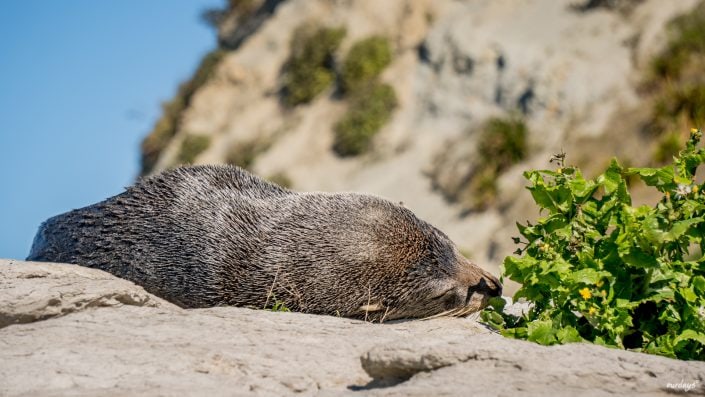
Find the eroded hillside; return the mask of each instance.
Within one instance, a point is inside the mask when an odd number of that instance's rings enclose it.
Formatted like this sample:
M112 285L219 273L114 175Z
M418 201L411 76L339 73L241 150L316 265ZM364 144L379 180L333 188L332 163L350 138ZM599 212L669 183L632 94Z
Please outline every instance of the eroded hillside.
M694 0L666 2L656 0L604 1L507 0L435 1L231 0L224 10L211 10L206 16L218 26L219 48L206 56L192 78L180 87L178 95L165 105L163 117L143 143L143 173L153 173L181 163L234 163L296 190L357 191L372 192L403 204L446 232L476 262L495 272L503 257L512 253L515 221L536 217L521 174L526 168L547 166L551 154L566 150L569 162L596 171L615 154L631 165L651 164L668 159L682 132L703 121L699 103L705 103L703 77L697 65L705 49L702 24L705 7Z

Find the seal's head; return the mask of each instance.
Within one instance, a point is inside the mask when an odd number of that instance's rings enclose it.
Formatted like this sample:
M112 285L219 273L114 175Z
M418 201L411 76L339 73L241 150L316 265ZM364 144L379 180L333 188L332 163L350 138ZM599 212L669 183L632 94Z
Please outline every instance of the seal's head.
M422 318L440 314L460 316L482 309L490 297L501 295L502 286L497 278L462 256L449 238L441 231L417 217L407 208L373 196L346 193L328 197L322 204L304 207L313 208L326 207L325 214L315 214L319 224L315 231L307 230L307 241L315 240L317 262L326 264L324 269L319 268L315 280L309 280L303 288L295 305L298 309L317 312L324 305L324 312L381 321L404 318ZM287 252L303 253L300 245L298 249L288 248ZM316 299L307 299L308 293L314 291ZM300 258L299 264L309 262L311 258ZM311 200L320 200L322 196L311 196ZM335 250L332 255L325 255L331 249Z
M379 307L368 307L364 304L361 309L378 309L378 313L387 319L404 318L420 318L440 314L460 316L483 309L490 297L501 295L502 287L498 279L461 255L451 240L441 231L417 217L406 208L396 206L379 220L387 218L373 227L378 237L377 254L379 262L386 265L388 274L396 274L394 279L395 283L389 284L389 277L379 281L384 285L391 287L386 293L380 292L383 297Z

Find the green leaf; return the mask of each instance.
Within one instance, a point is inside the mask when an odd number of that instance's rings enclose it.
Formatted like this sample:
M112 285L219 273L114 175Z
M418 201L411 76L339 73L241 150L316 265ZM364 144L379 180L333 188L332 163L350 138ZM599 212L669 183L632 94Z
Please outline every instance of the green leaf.
M617 309L618 308L627 309L631 309L636 307L639 306L640 302L634 302L627 299L616 299L615 301Z
M608 169L601 175L597 179L598 183L604 186L606 196L609 195L618 189L621 179L621 169L614 158L613 158Z
M633 326L632 318L628 309L616 309L612 315L611 321L609 327L615 335L620 337L615 341L621 346L621 337L625 334L627 330Z
M551 209L555 208L552 200L550 196L546 191L545 186L531 186L526 188L530 191L535 202L542 208L547 209Z
M488 306L493 308L495 311L500 313L503 312L505 305L506 307L506 302L504 298L500 297L493 297L488 300Z
M548 320L536 320L529 323L528 326L528 340L544 345L551 345L557 343L556 336L556 330L553 328L552 321Z
M689 228L702 222L705 219L702 217L694 218L674 223L670 231L663 234L663 240L667 242L674 241L681 237L687 232Z
M573 195L577 199L581 202L588 198L592 197L592 196L599 186L599 185L592 181L587 181L581 177L583 175L578 174L575 179L570 180L568 184Z
M626 183L622 175L623 171L617 160L613 158L607 170L597 178L597 183L603 186L605 191L605 196L610 196L614 194L619 200L621 202L627 204L631 204L631 199L627 190Z
M679 294L686 301L690 303L692 303L697 301L697 296L693 290L689 288L682 288L678 289Z
M596 284L604 277L608 276L610 273L602 271L599 271L589 268L576 271L570 274L566 277L568 281L576 283L582 283L592 285Z
M657 187L661 191L669 190L675 187L673 166L667 166L660 168L629 168L626 173L630 175L636 174L649 186Z
M503 316L499 313L493 310L483 310L480 315L482 320L493 328L497 330L501 330L505 329L506 324Z
M665 235L664 231L660 228L658 220L657 215L652 213L644 218L642 224L643 236L653 244L658 245L662 244L665 240Z
M540 186L531 186L527 188L531 193L535 201L539 206L552 212L567 212L572 204L572 196L569 188L561 185L551 187L542 185Z
M670 323L675 325L679 323L682 319L680 313L671 305L667 305L669 306L665 306L658 317L659 320L664 323Z
M647 297L641 301L650 301L658 303L658 302L665 301L670 302L674 300L675 294L673 290L667 286L661 288L653 290L648 291Z
M596 338L595 336L594 342L595 344L607 347L614 347L616 346L615 343L607 340L601 336L597 336Z
M651 277L651 283L657 283L665 280L670 281L676 278L677 273L664 266L660 267L654 269Z
M690 185L692 181L691 180L691 179L686 177L682 177L678 175L675 175L674 178L674 182L677 184Z
M504 320L502 316L499 313L495 312L490 312L490 318L492 322L499 325L503 325L504 324Z
M705 153L702 149L696 152L685 153L680 157L679 161L680 169L686 178L692 177L691 170L693 170L697 167L705 162Z
M519 339L526 339L527 337L527 328L523 327L516 327L518 328L507 329L501 330L500 333L502 336Z
M650 343L645 347L644 351L650 354L655 354L664 356L672 358L676 358L676 357L671 346L666 346L655 343Z
M557 331L556 336L560 344L583 342L584 340L579 333L573 326L567 326Z
M510 256L505 258L503 264L504 274L511 279L518 282L524 282L526 275L530 273L532 268L536 266L537 260L529 256L521 257L522 258Z
M542 227L543 225L545 233L556 233L560 229L564 228L569 233L570 229L565 227L569 224L568 223L565 216L559 213L560 214L554 214L549 217L545 220L541 222Z
M699 275L694 277L693 276L691 283L692 287L701 294L705 294L705 277Z
M542 274L554 273L559 275L563 278L563 275L568 273L571 269L570 263L559 257L549 261L544 261L538 262L542 270Z
M692 340L696 341L705 346L705 334L690 329L686 329L678 336L674 339L673 343L674 345L682 341L688 340Z
M654 256L646 253L639 249L635 247L631 247L631 249L624 254L620 254L620 256L625 263L633 267L642 268L651 268L658 267L659 263Z

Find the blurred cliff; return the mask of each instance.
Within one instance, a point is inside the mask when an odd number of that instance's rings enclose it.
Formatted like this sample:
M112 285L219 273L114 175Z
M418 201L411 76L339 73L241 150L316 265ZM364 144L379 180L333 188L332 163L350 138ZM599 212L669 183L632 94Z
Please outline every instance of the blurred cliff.
M553 0L477 0L473 1L429 0L230 0L222 10L208 10L203 16L217 28L219 48L206 56L193 76L164 107L163 115L142 144L142 173L149 174L183 163L234 163L295 190L364 191L399 201L448 234L470 258L493 271L515 249L510 237L516 234L515 221L537 217L521 174L526 168L547 167L551 155L565 150L568 163L582 166L591 177L615 155L631 166L655 164L669 158L691 126L699 126L705 116L705 80L698 66L705 53L705 6L696 1L622 0L559 1Z

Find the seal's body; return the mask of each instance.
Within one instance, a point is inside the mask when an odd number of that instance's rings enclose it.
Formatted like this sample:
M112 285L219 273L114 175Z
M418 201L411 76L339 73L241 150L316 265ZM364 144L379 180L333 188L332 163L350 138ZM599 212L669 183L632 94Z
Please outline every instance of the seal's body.
M237 167L225 166L195 166L175 169L140 181L123 193L96 204L51 218L41 225L27 260L74 263L104 270L142 286L148 291L186 308L231 305L263 308L279 302L296 311L382 319L424 317L448 311L457 314L479 309L488 296L500 294L501 288L498 280L461 256L447 236L403 207L374 196L352 193L301 193L288 190L263 180Z

